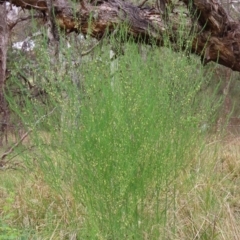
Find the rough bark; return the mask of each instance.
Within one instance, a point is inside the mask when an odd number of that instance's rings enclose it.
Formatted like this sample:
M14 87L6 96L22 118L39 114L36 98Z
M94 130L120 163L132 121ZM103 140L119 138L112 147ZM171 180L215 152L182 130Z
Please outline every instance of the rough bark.
M69 0L54 0L53 3L57 23L64 29L69 32L73 31L85 34L89 34L93 37L100 39L106 32L110 34L119 26L124 24L127 28L129 37L133 37L137 41L141 40L147 44L152 44L152 42L160 46L164 44L163 37L168 35L171 41L176 43L176 49L178 49L178 39L180 26L184 21L184 25L183 41L180 47L183 48L190 45L191 52L195 53L201 57L204 64L213 61L228 67L236 71L240 71L240 23L233 20L222 6L217 0L180 0L176 1L166 0L158 0L154 6L147 6L143 0L143 4L135 5L123 0L95 0L85 1L81 0L78 2L74 3ZM12 3L23 8L40 10L47 13L48 9L46 0L11 0ZM194 37L190 37L194 31Z
M7 132L6 134L8 123L8 117L9 115L8 110L7 103L4 96L4 89L6 78L6 66L7 54L8 34L8 28L6 18L6 12L5 5L0 5L0 145L1 147L4 136L6 137L6 142L7 140Z

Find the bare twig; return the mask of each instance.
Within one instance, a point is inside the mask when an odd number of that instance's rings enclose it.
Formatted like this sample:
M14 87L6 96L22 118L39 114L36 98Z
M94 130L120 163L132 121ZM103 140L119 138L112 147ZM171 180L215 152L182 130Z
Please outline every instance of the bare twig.
M36 32L32 34L31 34L23 41L26 42L30 40L35 37L39 36L43 36L43 33L41 31L37 31L39 32Z
M32 16L22 17L18 19L14 22L13 23L9 23L8 25L11 31L18 23L28 20L29 20L41 18L44 18L43 14L42 16L40 15L30 15Z
M103 35L99 41L93 46L88 50L84 52L81 53L81 56L85 56L89 54L101 43L102 43L103 40L106 34L103 34Z
M143 0L144 1L137 6L140 8L149 0Z
M9 154L13 152L18 145L31 133L37 125L47 117L49 116L55 111L56 107L54 107L48 114L44 115L37 120L31 129L28 130L21 138L18 142L17 142L9 149L5 152L3 154L0 159L1 159L0 164L0 166L4 166L7 162L3 160L9 155Z
M12 152L13 152L16 147L30 134L30 131L31 133L33 129L31 129L25 133L18 142L15 143L10 149L5 152L4 153L1 157L1 160L0 165L4 165L7 163L3 161L7 155L8 155Z
M84 52L81 53L81 56L85 56L89 54L100 44L102 40L101 40L98 42L88 50Z

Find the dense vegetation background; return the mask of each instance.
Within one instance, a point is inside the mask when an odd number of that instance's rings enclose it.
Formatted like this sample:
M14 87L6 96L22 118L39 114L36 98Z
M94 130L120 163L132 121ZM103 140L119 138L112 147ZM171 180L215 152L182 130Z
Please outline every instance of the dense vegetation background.
M165 38L166 48L139 44L129 39L123 46L119 40L125 37L125 29L120 29L119 34L103 41L84 57L79 54L95 46L96 41L88 37L84 39L79 35L61 36L59 60L53 62L49 51L46 30L40 27L39 22L31 21L31 25L26 21L13 30L9 46L8 67L11 71L11 76L7 79L5 95L11 110L8 132L8 143L4 142L1 152L3 160L0 173L0 239L236 239L240 238L239 214L240 148L239 144L240 88L239 74L228 69L214 64L203 67L199 59L185 51L175 52L168 38ZM13 49L13 43L25 40L31 34L39 31L42 33L34 39L35 48L28 52L27 45L20 50ZM113 47L116 52L124 51L124 55L120 54L116 60L110 59L109 52ZM180 36L179 45L183 44Z

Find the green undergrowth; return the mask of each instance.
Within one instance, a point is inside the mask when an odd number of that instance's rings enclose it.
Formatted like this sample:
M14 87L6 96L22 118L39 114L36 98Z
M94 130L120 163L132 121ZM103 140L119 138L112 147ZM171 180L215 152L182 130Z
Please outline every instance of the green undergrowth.
M63 53L64 62L59 62L57 67L53 68L46 50L42 49L36 50L37 63L30 63L30 82L35 86L44 89L46 93L34 98L24 82L19 81L17 72L22 66L16 65L16 73L9 82L9 88L17 88L26 93L16 98L9 90L8 99L11 107L24 123L24 128L33 130L26 145L27 150L21 153L25 167L24 174L28 179L20 177L19 188L15 188L14 203L18 202L20 208L13 207L15 221L11 220L11 234L24 234L15 229L27 229L28 238L39 239L176 239L178 226L178 215L177 210L180 187L179 182L184 171L191 168L204 150L207 128L211 127L219 105L219 101L214 93L205 97L203 89L211 79L211 71L206 75L197 59L183 52L176 53L169 49L160 49L156 46L148 47L143 46L140 54L138 45L130 41L124 45L125 54L111 62L109 58L109 45L104 42L102 48L96 48L93 58L81 59L81 65L70 64L75 53L74 46ZM1 214L8 216L6 211ZM7 226L4 233L8 233ZM120 47L117 40L116 46Z

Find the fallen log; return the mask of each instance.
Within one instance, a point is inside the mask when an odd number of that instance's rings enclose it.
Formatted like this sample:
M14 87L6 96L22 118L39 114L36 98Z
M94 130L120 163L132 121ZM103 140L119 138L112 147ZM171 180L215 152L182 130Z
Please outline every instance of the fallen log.
M216 0L180 0L176 1L166 0L157 0L157 4L151 5L147 5L148 0L136 5L127 1L121 0L97 0L85 1L81 0L75 3L65 0L54 0L53 5L56 18L56 23L63 29L68 32L79 32L90 35L96 39L100 39L105 35L113 33L117 29L122 26L126 26L127 36L133 38L136 42L140 41L149 44L164 45L164 37L168 37L177 50L184 48L189 48L189 51L200 56L204 65L212 61L228 67L235 71L240 71L240 23L232 19L227 13L223 6ZM11 0L11 4L27 9L34 9L43 12L47 14L48 8L45 0ZM6 0L1 0L2 4ZM180 36L181 42L179 40Z

